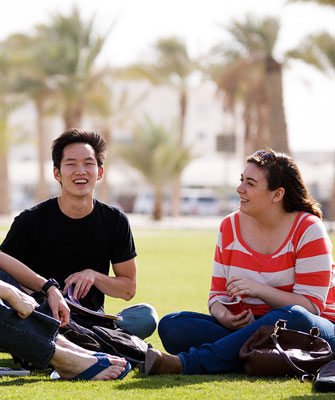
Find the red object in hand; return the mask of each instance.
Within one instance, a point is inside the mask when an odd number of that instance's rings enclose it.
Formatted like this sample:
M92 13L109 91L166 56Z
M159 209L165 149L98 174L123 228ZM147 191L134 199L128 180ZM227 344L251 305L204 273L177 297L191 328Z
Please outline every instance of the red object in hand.
M235 315L239 314L245 310L246 310L246 307L242 300L240 296L237 296L235 300L233 301L222 302L222 303L231 313Z

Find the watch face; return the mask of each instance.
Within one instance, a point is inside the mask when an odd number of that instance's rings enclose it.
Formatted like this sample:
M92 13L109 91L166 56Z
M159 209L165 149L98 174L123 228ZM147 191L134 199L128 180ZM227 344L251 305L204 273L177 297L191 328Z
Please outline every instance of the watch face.
M55 286L59 289L60 286L59 286L58 282L54 279L53 278L49 280L51 281L49 282L52 282L52 285Z

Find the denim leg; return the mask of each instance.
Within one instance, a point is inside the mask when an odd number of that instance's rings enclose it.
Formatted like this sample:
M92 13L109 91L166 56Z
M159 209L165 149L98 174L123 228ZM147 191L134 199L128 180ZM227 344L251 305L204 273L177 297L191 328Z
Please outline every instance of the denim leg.
M318 326L321 331L321 336L330 342L331 347L334 348L335 344L334 335L334 324L322 318L312 314L300 306L291 305L280 308L273 309L264 316L261 317L251 324L224 337L212 343L206 343L196 348L192 347L188 353L184 352L178 354L182 363L183 374L198 374L224 372L233 372L238 370L243 366L239 359L239 353L240 349L246 340L260 327L264 325L274 325L278 319L282 319L287 320L287 328L308 332L312 326Z
M45 368L49 365L51 360L54 355L56 346L55 341L57 335L60 322L50 316L49 306L45 303L35 309L30 316L24 319L20 318L17 313L13 308L6 306L2 300L0 300L0 348L13 355L28 361L41 368Z
M197 347L205 343L212 343L233 332L222 326L212 315L196 313L196 312L183 311L165 315L160 321L158 327L158 332L163 345L166 351L172 354L177 354L181 352L188 352L191 347Z
M139 338L144 339L152 335L152 333L156 330L158 322L158 315L155 309L150 305L145 303L142 303L129 307L116 314L124 319L121 321L115 321L116 325L126 331L127 333L138 336Z
M302 331L308 333L312 327L318 327L320 331L320 337L327 341L331 347L332 351L335 352L335 327L334 323L324 318L309 312L304 308L299 306L289 306L291 311L294 313L294 318L290 318L287 322L286 328L290 329Z

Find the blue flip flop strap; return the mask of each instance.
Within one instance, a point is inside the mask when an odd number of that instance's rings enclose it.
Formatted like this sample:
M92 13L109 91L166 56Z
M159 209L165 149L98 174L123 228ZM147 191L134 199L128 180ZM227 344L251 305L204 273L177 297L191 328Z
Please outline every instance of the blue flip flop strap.
M130 363L127 361L125 368L125 370L115 379L121 380L127 375L132 368ZM94 353L93 356L97 357L101 356L105 356L107 354L105 353L101 353L97 352L99 353Z
M127 363L125 367L125 369L117 378L118 380L122 380L129 372L131 369L131 365L127 360Z
M80 374L74 377L73 380L89 380L105 369L112 365L107 357L98 355L94 356L97 357L98 361L93 365L84 371Z

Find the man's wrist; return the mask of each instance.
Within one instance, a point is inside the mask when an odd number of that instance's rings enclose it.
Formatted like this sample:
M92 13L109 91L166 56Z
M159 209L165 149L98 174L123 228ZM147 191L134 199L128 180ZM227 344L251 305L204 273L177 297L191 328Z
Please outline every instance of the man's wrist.
M40 291L40 293L44 296L46 296L50 288L54 288L59 289L60 287L58 283L55 279L51 278L44 284Z

